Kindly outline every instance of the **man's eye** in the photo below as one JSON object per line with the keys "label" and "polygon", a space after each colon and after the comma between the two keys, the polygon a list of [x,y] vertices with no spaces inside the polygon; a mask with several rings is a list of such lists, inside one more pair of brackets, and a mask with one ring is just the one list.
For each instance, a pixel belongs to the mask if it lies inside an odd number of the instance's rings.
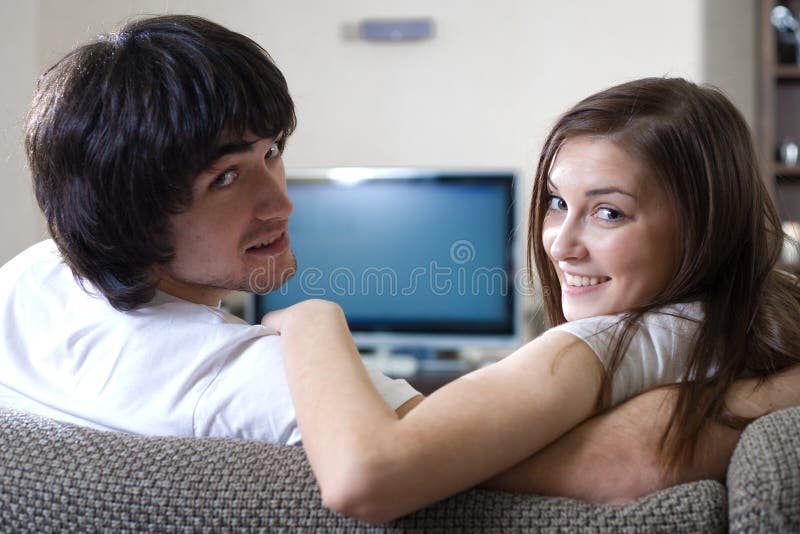
{"label": "man's eye", "polygon": [[598,209],[596,213],[598,217],[602,220],[609,221],[616,221],[624,218],[624,214],[621,212],[611,208],[603,207]]}
{"label": "man's eye", "polygon": [[212,183],[210,187],[218,189],[226,187],[233,183],[239,176],[239,172],[234,169],[229,169],[224,171],[216,177]]}
{"label": "man's eye", "polygon": [[280,156],[281,153],[280,148],[277,142],[271,145],[267,152],[264,158],[268,160]]}
{"label": "man's eye", "polygon": [[567,205],[565,201],[561,197],[554,195],[549,195],[547,203],[548,203],[548,209],[553,210],[559,211],[563,211],[567,209]]}

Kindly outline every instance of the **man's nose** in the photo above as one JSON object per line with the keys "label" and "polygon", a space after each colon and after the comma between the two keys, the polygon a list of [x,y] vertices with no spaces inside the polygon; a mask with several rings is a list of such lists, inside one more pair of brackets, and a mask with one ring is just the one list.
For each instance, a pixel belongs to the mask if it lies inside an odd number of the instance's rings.
{"label": "man's nose", "polygon": [[278,218],[288,218],[293,210],[293,204],[288,194],[285,175],[281,164],[280,169],[262,169],[257,182],[257,191],[255,194],[258,201],[256,212],[256,217],[262,220],[266,220]]}

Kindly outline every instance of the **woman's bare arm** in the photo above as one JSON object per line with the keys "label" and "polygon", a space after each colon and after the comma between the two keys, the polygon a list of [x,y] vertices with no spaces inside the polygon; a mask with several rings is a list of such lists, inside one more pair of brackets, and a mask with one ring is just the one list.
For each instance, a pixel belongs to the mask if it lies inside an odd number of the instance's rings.
{"label": "woman's bare arm", "polygon": [[500,362],[463,377],[438,390],[401,419],[381,400],[366,374],[339,306],[322,301],[308,301],[265,317],[263,323],[281,332],[287,376],[306,450],[327,507],[370,522],[382,522],[409,513],[476,484],[517,464],[593,414],[602,372],[601,364],[589,347],[569,334],[554,331],[543,335]]}
{"label": "woman's bare arm", "polygon": [[700,441],[699,453],[695,465],[683,469],[677,477],[671,475],[662,467],[658,450],[659,444],[677,395],[677,388],[660,388],[640,395],[614,408],[583,423],[538,453],[484,484],[488,488],[574,498],[599,503],[623,503],[666,487],[679,483],[708,478],[722,479],[731,455],[741,433],[717,423],[709,422]]}
{"label": "woman's bare arm", "polygon": [[[658,452],[659,444],[677,397],[677,387],[667,387],[653,390],[631,399],[610,411],[586,421],[536,454],[483,485],[490,488],[575,498],[598,503],[623,503],[671,485],[705,479],[724,481],[730,459],[741,432],[714,421],[709,421],[700,437],[696,458],[692,465],[685,466],[676,473],[669,473],[663,468]],[[742,379],[733,384],[726,396],[726,404],[733,413],[745,417],[757,417],[778,409],[800,405],[800,365],[796,365],[771,377],[761,385],[754,379]]]}

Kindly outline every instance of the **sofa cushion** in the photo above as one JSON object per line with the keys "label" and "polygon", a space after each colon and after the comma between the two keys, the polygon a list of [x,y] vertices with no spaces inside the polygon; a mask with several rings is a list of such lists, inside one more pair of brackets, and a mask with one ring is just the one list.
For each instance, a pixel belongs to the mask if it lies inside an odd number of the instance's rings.
{"label": "sofa cushion", "polygon": [[487,531],[591,528],[618,531],[725,531],[727,524],[727,505],[724,487],[715,481],[702,481],[663,490],[624,506],[593,505],[575,500],[481,490],[470,490],[379,528],[331,512],[321,505],[318,490],[302,449],[246,440],[209,438],[146,437],[99,431],[67,424],[0,407],[0,530],[146,530],[184,529],[215,531],[220,529],[317,530],[401,531],[406,529]]}
{"label": "sofa cushion", "polygon": [[730,507],[729,515],[731,532],[800,532],[800,406],[771,413],[756,420],[744,432],[733,454],[727,478]]}

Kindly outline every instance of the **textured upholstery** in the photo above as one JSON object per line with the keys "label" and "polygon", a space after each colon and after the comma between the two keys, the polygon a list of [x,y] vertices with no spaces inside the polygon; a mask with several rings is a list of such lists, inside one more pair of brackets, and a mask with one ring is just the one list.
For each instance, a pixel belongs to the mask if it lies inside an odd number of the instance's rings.
{"label": "textured upholstery", "polygon": [[[702,481],[663,490],[624,506],[597,506],[570,499],[511,494],[474,489],[381,527],[374,527],[334,514],[321,506],[319,494],[302,449],[244,440],[148,437],[102,432],[57,422],[13,410],[0,408],[0,531],[123,530],[172,530],[215,531],[224,530],[400,532],[406,530],[444,531],[571,530],[612,531],[715,532],[728,529],[728,499],[724,486],[714,481]],[[759,525],[766,513],[777,528],[797,527],[798,479],[797,433],[800,408],[790,414],[779,413],[752,424],[736,453],[738,465],[731,469],[731,503],[736,506],[736,525]],[[784,421],[791,425],[795,436],[784,443],[791,451],[769,446],[775,442],[767,431],[785,435]],[[781,454],[793,454],[794,472],[785,478],[777,467],[784,465]],[[775,471],[764,471],[763,462],[775,467]]]}
{"label": "textured upholstery", "polygon": [[731,530],[737,532],[800,532],[800,407],[772,413],[755,421],[746,431],[735,451],[728,474],[728,491],[730,503],[729,515]]}

